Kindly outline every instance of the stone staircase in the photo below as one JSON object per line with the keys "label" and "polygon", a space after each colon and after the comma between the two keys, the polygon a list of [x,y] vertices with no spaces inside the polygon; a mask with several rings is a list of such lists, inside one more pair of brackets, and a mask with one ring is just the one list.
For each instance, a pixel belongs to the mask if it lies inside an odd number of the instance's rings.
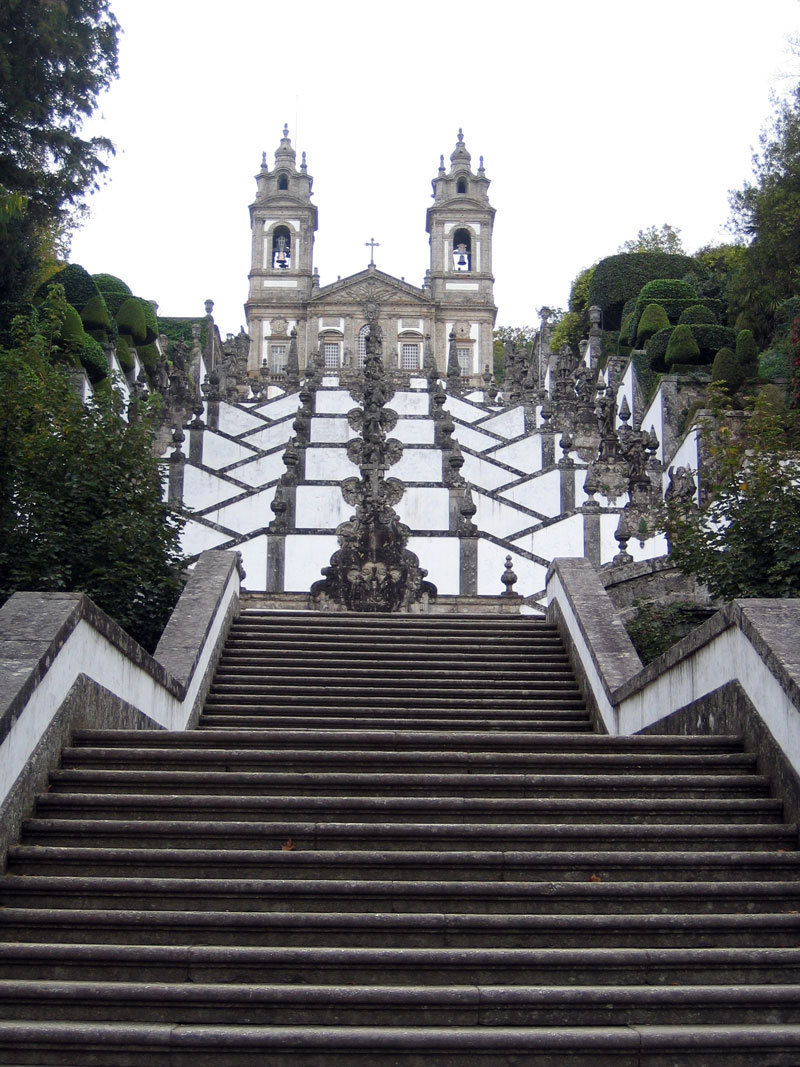
{"label": "stone staircase", "polygon": [[194,1065],[585,1064],[799,1064],[800,1060],[800,863],[796,827],[782,822],[782,806],[736,737],[608,737],[594,733],[555,629],[526,617],[317,615],[247,611],[233,626],[197,731],[88,731],[75,736],[0,880],[0,1064]]}

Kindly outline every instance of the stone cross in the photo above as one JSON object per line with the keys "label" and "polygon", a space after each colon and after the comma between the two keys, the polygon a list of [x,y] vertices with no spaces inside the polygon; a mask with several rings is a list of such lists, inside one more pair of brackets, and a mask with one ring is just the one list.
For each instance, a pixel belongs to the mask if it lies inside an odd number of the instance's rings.
{"label": "stone cross", "polygon": [[380,243],[374,241],[374,236],[369,242],[365,242],[365,247],[370,247],[371,251],[371,255],[370,264],[372,267],[374,264],[374,247],[380,247]]}

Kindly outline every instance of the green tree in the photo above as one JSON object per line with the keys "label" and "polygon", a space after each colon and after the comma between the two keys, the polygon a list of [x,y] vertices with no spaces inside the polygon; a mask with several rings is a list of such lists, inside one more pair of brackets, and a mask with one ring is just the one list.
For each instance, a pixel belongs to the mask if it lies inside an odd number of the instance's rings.
{"label": "green tree", "polygon": [[750,418],[744,419],[742,430],[735,430],[726,416],[727,396],[724,387],[711,385],[708,392],[715,418],[702,432],[707,461],[703,468],[704,505],[699,510],[691,501],[676,499],[668,502],[666,526],[673,560],[682,570],[707,584],[713,596],[728,600],[735,597],[795,597],[800,595],[800,459],[796,450],[799,429],[797,414],[783,412],[770,403],[757,404]]}
{"label": "green tree", "polygon": [[0,301],[5,302],[5,323],[10,322],[11,307],[32,288],[43,254],[58,249],[59,236],[74,223],[83,196],[95,186],[107,167],[104,157],[114,149],[108,138],[83,136],[82,125],[95,110],[99,96],[117,75],[117,44],[119,27],[107,0],[6,0],[0,7],[0,203],[5,228],[0,241]]}
{"label": "green tree", "polygon": [[663,252],[671,254],[685,254],[680,237],[680,229],[666,223],[659,227],[651,226],[644,230],[639,230],[635,238],[625,241],[618,249],[618,253],[645,252]]}
{"label": "green tree", "polygon": [[800,290],[800,113],[800,83],[789,96],[778,103],[771,123],[761,134],[759,148],[753,158],[754,177],[740,189],[731,193],[732,225],[734,231],[748,242],[743,265],[732,287],[731,296],[734,309],[744,315],[758,342],[765,347],[773,330],[777,305]]}
{"label": "green tree", "polygon": [[14,346],[0,350],[0,600],[21,589],[84,591],[145,647],[153,649],[180,589],[179,535],[182,521],[163,503],[159,463],[152,455],[153,428],[145,410],[131,413],[130,422],[122,420],[119,397],[113,391],[85,406],[72,387],[68,373],[55,363],[66,307],[61,288],[55,286],[39,312],[14,320]]}

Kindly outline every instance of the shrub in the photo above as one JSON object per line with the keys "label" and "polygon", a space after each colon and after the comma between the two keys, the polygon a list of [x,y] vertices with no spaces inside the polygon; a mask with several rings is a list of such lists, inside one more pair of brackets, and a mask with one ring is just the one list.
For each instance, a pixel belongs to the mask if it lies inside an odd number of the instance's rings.
{"label": "shrub", "polygon": [[626,301],[636,298],[644,285],[654,279],[680,279],[693,270],[697,271],[697,265],[692,257],[659,252],[620,253],[606,258],[596,265],[589,285],[588,304],[600,306],[604,314],[604,323],[607,329],[618,328]]}
{"label": "shrub", "polygon": [[128,296],[133,295],[131,290],[126,283],[117,277],[110,274],[100,273],[92,276],[93,279],[99,291],[105,295],[107,293],[116,293]]}
{"label": "shrub", "polygon": [[677,364],[695,364],[701,362],[701,353],[700,348],[693,335],[691,328],[686,325],[679,325],[673,330],[668,342],[665,354],[665,361],[668,367]]}
{"label": "shrub", "polygon": [[64,287],[67,301],[75,307],[80,308],[86,305],[91,299],[100,294],[93,279],[84,268],[76,264],[67,264],[63,269],[49,279],[42,288],[46,289],[51,283],[58,283]]}
{"label": "shrub", "polygon": [[60,333],[60,341],[67,346],[78,346],[82,345],[85,334],[81,318],[74,306],[67,304],[64,318]]}
{"label": "shrub", "polygon": [[696,299],[697,295],[693,286],[687,281],[675,278],[659,278],[646,283],[641,289],[637,299],[637,304],[646,305],[652,302],[657,302],[677,300]]}
{"label": "shrub", "polygon": [[744,381],[744,373],[734,351],[728,347],[723,347],[717,353],[714,359],[711,373],[712,381],[722,383],[729,395],[735,393]]}
{"label": "shrub", "polygon": [[130,336],[136,346],[147,344],[147,325],[141,301],[134,297],[128,297],[121,306],[116,314],[116,320],[120,333]]}
{"label": "shrub", "polygon": [[145,344],[151,344],[158,338],[158,324],[154,307],[151,301],[140,298],[140,302],[143,311],[146,328]]}
{"label": "shrub", "polygon": [[160,355],[158,350],[154,344],[147,344],[137,348],[137,354],[145,370],[149,376],[152,376],[160,359]]}
{"label": "shrub", "polygon": [[736,338],[735,353],[743,372],[747,376],[756,375],[758,368],[758,349],[753,334],[748,328],[740,331]]}
{"label": "shrub", "polygon": [[701,352],[703,358],[700,362],[711,362],[717,351],[722,347],[733,347],[735,343],[735,331],[730,328],[718,325],[708,324],[694,324],[687,327],[691,332]]}
{"label": "shrub", "polygon": [[630,314],[624,316],[622,320],[619,332],[619,345],[628,349],[631,347],[633,342],[630,336],[630,328],[634,318],[632,311]]}
{"label": "shrub", "polygon": [[126,338],[121,335],[116,339],[115,347],[117,359],[123,372],[127,374],[133,371],[135,367],[135,362],[130,347]]}
{"label": "shrub", "polygon": [[644,309],[639,320],[636,335],[637,340],[641,346],[648,341],[656,332],[668,328],[670,324],[666,311],[659,303],[650,303]]}
{"label": "shrub", "polygon": [[758,359],[758,377],[764,381],[773,381],[777,379],[790,380],[792,368],[789,357],[782,350],[773,348],[761,353]]}
{"label": "shrub", "polygon": [[96,384],[108,377],[109,370],[106,356],[100,343],[92,337],[85,334],[80,352],[80,360],[91,382]]}
{"label": "shrub", "polygon": [[682,312],[679,318],[679,324],[717,324],[717,315],[708,307],[701,304],[693,304]]}
{"label": "shrub", "polygon": [[775,315],[775,320],[776,326],[785,328],[791,325],[793,321],[800,313],[800,296],[794,296],[780,302],[777,307]]}
{"label": "shrub", "polygon": [[80,313],[84,328],[89,331],[104,331],[106,335],[111,331],[111,318],[106,304],[102,296],[98,293],[84,305]]}
{"label": "shrub", "polygon": [[756,399],[755,406],[757,411],[781,418],[785,415],[787,409],[786,398],[784,391],[774,384],[768,384],[761,389]]}
{"label": "shrub", "polygon": [[647,664],[660,655],[708,618],[711,612],[691,602],[679,602],[671,604],[650,603],[642,605],[627,624],[626,628],[633,644],[643,663]]}
{"label": "shrub", "polygon": [[666,361],[666,353],[669,340],[675,328],[670,327],[657,332],[651,337],[646,346],[646,350],[649,364],[652,369],[657,372],[663,372],[667,370]]}

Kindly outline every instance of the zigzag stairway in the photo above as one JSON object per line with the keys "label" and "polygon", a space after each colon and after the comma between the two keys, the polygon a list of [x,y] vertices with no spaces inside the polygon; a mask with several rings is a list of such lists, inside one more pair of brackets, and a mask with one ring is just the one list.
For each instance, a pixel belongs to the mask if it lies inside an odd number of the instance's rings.
{"label": "zigzag stairway", "polygon": [[198,1065],[637,1064],[797,1064],[800,1060],[800,972],[797,827],[783,823],[782,806],[737,738],[610,737],[594,733],[556,630],[526,617],[323,615],[247,611],[233,624],[199,728],[184,734],[120,730],[77,734],[10,857],[0,888],[0,1064]]}

